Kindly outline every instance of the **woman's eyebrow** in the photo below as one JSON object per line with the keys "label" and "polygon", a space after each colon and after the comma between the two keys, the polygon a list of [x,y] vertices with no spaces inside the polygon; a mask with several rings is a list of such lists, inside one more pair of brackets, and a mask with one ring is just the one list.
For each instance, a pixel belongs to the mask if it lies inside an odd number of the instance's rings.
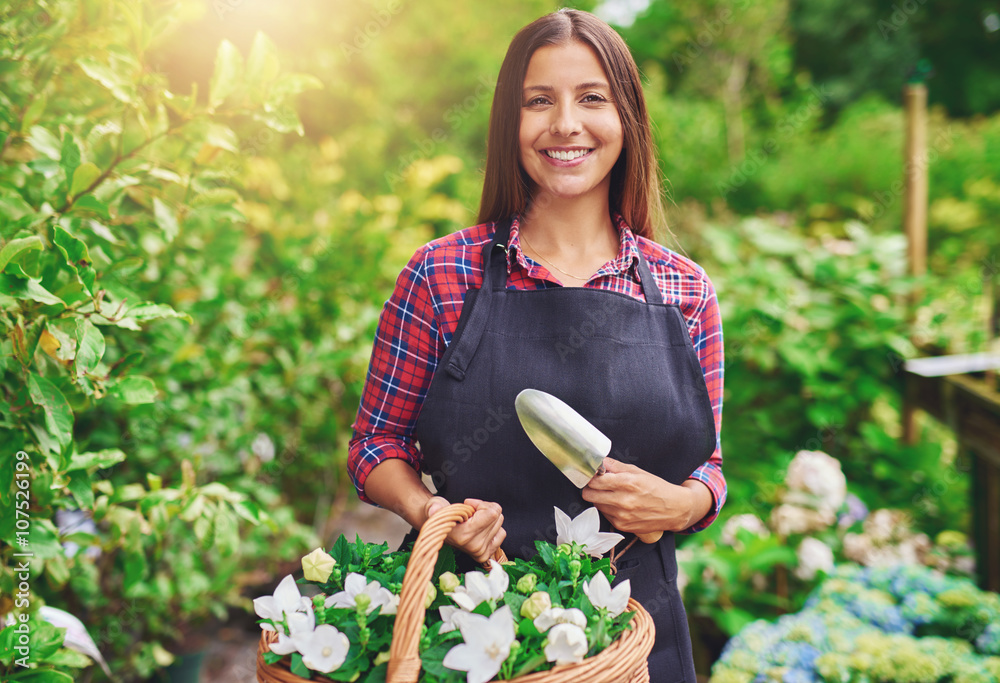
{"label": "woman's eyebrow", "polygon": [[[609,88],[608,83],[601,81],[588,81],[580,84],[576,86],[576,90],[580,90],[592,88]],[[523,92],[536,91],[550,92],[554,91],[554,87],[547,85],[534,85],[523,88]]]}

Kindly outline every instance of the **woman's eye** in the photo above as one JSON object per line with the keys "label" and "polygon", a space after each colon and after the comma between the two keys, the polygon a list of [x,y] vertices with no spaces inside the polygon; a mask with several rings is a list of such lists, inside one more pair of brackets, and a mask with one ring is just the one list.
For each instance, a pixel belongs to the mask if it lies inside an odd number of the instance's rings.
{"label": "woman's eye", "polygon": [[583,101],[592,103],[597,102],[607,102],[606,98],[600,95],[591,93],[585,96]]}
{"label": "woman's eye", "polygon": [[532,99],[527,102],[526,106],[532,106],[538,104],[543,104],[548,103],[546,99],[542,97],[537,97]]}

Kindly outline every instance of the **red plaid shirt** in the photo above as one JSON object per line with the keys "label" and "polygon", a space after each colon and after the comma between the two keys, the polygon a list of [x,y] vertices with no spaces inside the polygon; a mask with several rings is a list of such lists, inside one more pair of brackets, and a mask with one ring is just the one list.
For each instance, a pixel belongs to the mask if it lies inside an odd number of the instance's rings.
{"label": "red plaid shirt", "polygon": [[[482,286],[482,247],[493,239],[495,223],[482,223],[423,245],[399,275],[393,294],[382,310],[366,382],[349,449],[348,469],[361,500],[374,504],[364,493],[365,478],[377,464],[388,458],[402,458],[421,473],[422,459],[414,439],[415,424],[435,370],[456,329],[466,290]],[[637,267],[640,248],[667,304],[677,304],[685,320],[706,380],[714,414],[717,438],[716,451],[690,476],[708,486],[714,499],[710,513],[686,532],[702,531],[716,519],[727,495],[718,435],[721,425],[724,358],[721,320],[713,284],[699,265],[648,239],[635,236],[618,213],[613,214],[620,236],[619,256],[596,273],[585,286],[622,293],[642,301],[644,297]],[[519,243],[519,223],[515,215],[508,243],[508,288],[523,290],[561,286],[545,267],[524,256]]]}

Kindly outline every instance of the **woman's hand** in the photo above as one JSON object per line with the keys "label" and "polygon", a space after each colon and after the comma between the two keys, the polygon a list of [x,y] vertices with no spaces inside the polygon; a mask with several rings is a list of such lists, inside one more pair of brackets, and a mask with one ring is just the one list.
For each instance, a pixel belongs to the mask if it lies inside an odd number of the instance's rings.
{"label": "woman's hand", "polygon": [[583,500],[593,503],[615,528],[621,531],[642,534],[659,531],[680,531],[688,528],[707,515],[712,503],[712,496],[707,487],[696,480],[687,480],[680,486],[672,484],[635,466],[623,463],[608,457],[604,459],[606,474],[594,477],[582,491]]}
{"label": "woman's hand", "polygon": [[[501,527],[504,520],[500,504],[470,498],[463,500],[465,504],[472,506],[475,510],[474,514],[466,521],[455,526],[445,541],[471,556],[476,562],[481,564],[491,559],[506,537],[506,531]],[[427,501],[424,507],[425,519],[437,511],[450,504],[444,497],[434,496]]]}

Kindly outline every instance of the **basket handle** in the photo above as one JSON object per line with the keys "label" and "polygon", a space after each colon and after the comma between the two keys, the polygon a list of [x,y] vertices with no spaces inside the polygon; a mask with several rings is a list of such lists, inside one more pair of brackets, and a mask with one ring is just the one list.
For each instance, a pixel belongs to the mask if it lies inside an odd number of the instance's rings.
{"label": "basket handle", "polygon": [[[432,577],[440,549],[448,535],[457,524],[467,521],[476,510],[463,502],[446,506],[434,513],[423,525],[415,542],[403,581],[400,600],[394,627],[387,673],[387,683],[416,683],[421,670],[421,660],[419,656],[419,642],[425,615],[426,586]],[[506,555],[499,548],[493,558],[500,562],[506,561]]]}

